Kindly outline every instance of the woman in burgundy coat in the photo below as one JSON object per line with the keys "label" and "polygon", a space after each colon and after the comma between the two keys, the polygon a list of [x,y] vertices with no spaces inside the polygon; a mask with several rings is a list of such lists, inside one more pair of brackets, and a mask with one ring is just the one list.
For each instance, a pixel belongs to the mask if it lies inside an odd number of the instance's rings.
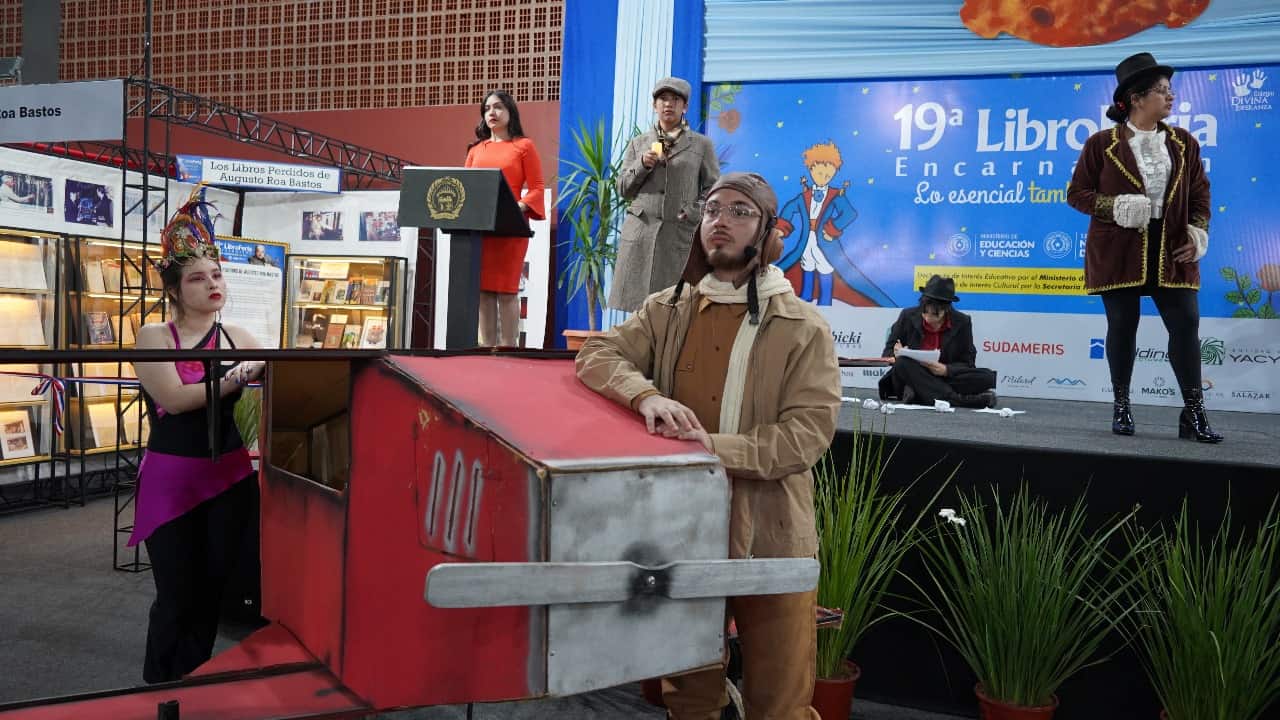
{"label": "woman in burgundy coat", "polygon": [[1140,53],[1123,60],[1116,68],[1117,86],[1107,116],[1118,124],[1087,139],[1070,183],[1068,203],[1091,217],[1086,244],[1085,279],[1086,292],[1101,295],[1107,318],[1106,352],[1114,393],[1113,433],[1133,436],[1135,427],[1129,400],[1129,387],[1134,363],[1141,295],[1151,296],[1169,333],[1168,356],[1186,405],[1179,418],[1179,437],[1214,443],[1224,439],[1211,429],[1203,404],[1198,309],[1199,261],[1207,251],[1210,208],[1209,184],[1200,161],[1200,146],[1187,130],[1163,123],[1171,112],[1174,94],[1169,82],[1175,69],[1157,63],[1150,53]]}

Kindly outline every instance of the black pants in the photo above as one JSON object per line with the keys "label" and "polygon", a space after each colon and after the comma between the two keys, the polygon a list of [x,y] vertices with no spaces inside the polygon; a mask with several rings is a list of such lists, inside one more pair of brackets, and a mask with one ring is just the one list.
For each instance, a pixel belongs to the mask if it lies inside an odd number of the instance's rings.
{"label": "black pants", "polygon": [[143,676],[148,684],[176,680],[188,674],[211,657],[217,632],[222,594],[242,546],[253,498],[257,491],[256,478],[252,476],[237,483],[231,488],[156,529],[145,542],[151,563],[157,593],[150,612]]}
{"label": "black pants", "polygon": [[1129,288],[1101,293],[1107,319],[1106,354],[1113,386],[1126,388],[1130,385],[1136,352],[1136,336],[1140,318],[1141,295],[1150,294],[1169,334],[1167,349],[1168,358],[1179,386],[1183,390],[1201,387],[1201,357],[1200,352],[1198,295],[1196,290],[1180,288]]}
{"label": "black pants", "polygon": [[996,372],[983,368],[970,368],[942,377],[933,374],[923,365],[909,357],[898,357],[892,369],[881,378],[879,385],[881,399],[892,397],[901,398],[906,387],[910,386],[915,395],[914,403],[932,405],[935,400],[955,401],[958,396],[977,394],[994,388],[996,384]]}

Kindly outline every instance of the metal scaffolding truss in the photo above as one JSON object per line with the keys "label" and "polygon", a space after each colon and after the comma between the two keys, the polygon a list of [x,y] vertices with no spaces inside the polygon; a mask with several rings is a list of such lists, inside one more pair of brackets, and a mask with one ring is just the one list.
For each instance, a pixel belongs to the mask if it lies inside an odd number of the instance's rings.
{"label": "metal scaffolding truss", "polygon": [[[408,160],[359,146],[279,120],[230,106],[143,78],[126,78],[126,103],[125,120],[138,119],[193,129],[318,164],[336,167],[342,170],[343,190],[359,190],[399,185]],[[171,178],[177,176],[174,157],[129,144],[85,141],[60,142],[14,144],[15,147],[102,164],[142,171],[147,160],[146,172]]]}
{"label": "metal scaffolding truss", "polygon": [[151,83],[151,99],[149,108],[146,96],[147,80],[129,78],[130,100],[127,116],[136,117],[149,113],[151,118],[236,140],[302,159],[340,168],[343,172],[345,190],[365,189],[383,183],[399,185],[403,167],[409,163],[404,159],[348,143],[332,137],[306,130],[290,123],[242,110],[161,84]]}

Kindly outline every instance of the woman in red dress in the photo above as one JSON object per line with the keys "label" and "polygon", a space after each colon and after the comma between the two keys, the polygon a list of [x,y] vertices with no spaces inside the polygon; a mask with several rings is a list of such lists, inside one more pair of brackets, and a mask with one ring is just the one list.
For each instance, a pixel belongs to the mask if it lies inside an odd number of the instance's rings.
{"label": "woman in red dress", "polygon": [[[500,168],[527,219],[544,219],[544,181],[539,157],[533,142],[524,135],[515,101],[505,90],[495,90],[486,94],[481,109],[481,121],[476,130],[478,140],[469,146],[465,167]],[[525,237],[503,237],[486,235],[482,246],[478,340],[481,346],[516,346],[519,338],[519,285],[529,240]]]}

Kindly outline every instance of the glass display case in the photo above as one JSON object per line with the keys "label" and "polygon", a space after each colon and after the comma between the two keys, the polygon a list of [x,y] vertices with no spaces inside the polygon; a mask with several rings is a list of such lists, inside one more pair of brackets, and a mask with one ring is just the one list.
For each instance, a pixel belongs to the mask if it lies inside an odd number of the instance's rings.
{"label": "glass display case", "polygon": [[394,257],[330,256],[293,254],[287,257],[287,274],[285,326],[286,347],[297,348],[373,349],[402,347],[404,332],[403,307],[406,259]]}
{"label": "glass display case", "polygon": [[[62,348],[71,349],[107,349],[134,348],[136,330],[146,323],[163,321],[166,312],[161,279],[151,260],[159,254],[158,244],[148,244],[145,253],[143,244],[103,238],[71,237],[67,245],[64,278],[66,306]],[[69,384],[65,449],[91,454],[139,448],[146,440],[146,417],[136,383],[128,382],[136,376],[129,362],[69,363],[64,371],[68,376],[91,379]]]}
{"label": "glass display case", "polygon": [[[19,230],[0,228],[0,347],[7,349],[41,350],[55,348],[57,335],[58,257],[59,236]],[[0,374],[0,468],[47,460],[51,451],[51,400],[49,394],[31,395],[40,382],[39,378]],[[6,373],[51,374],[50,365],[24,364],[20,365],[0,365],[0,370]]]}

